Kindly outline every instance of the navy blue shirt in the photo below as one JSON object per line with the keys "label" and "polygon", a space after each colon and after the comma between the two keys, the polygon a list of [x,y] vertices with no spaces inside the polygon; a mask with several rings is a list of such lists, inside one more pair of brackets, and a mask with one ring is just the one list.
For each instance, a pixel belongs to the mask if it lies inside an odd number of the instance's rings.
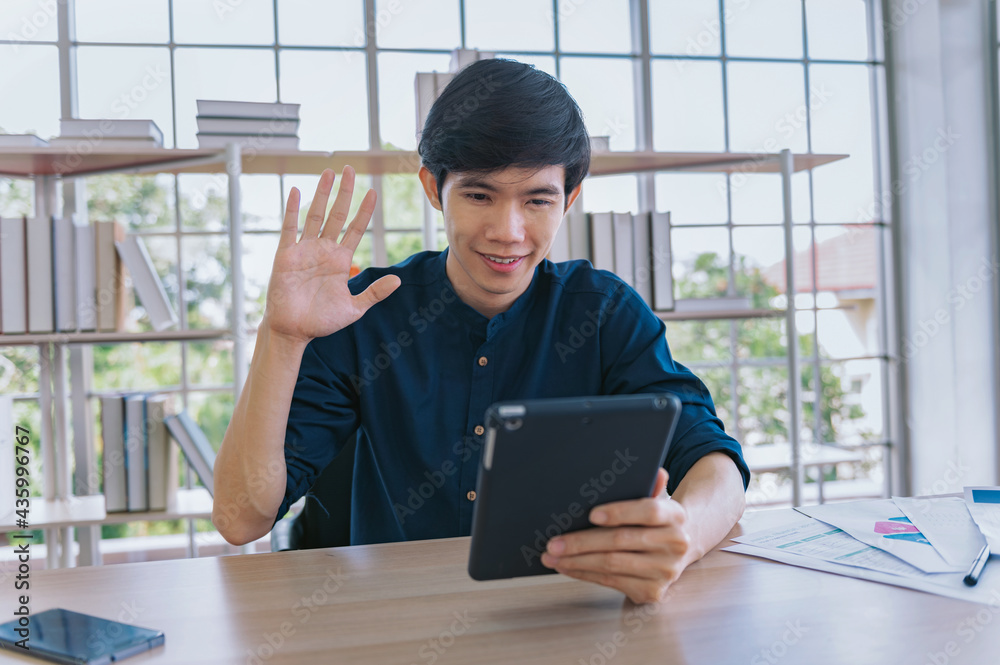
{"label": "navy blue shirt", "polygon": [[357,437],[351,516],[351,543],[360,544],[470,535],[473,507],[468,493],[475,488],[483,441],[482,428],[485,410],[500,400],[656,392],[675,392],[684,406],[666,462],[671,493],[697,459],[715,450],[730,454],[748,484],[749,474],[739,443],[725,433],[707,388],[691,371],[673,360],[665,336],[665,326],[635,291],[610,272],[595,270],[588,261],[541,262],[528,289],[507,310],[489,320],[459,299],[445,274],[446,251],[419,253],[393,267],[367,269],[348,283],[355,295],[386,273],[399,275],[402,286],[352,325],[329,336],[311,341],[304,354],[290,408],[285,445],[287,483],[278,518],[309,489],[318,475],[352,438]]}

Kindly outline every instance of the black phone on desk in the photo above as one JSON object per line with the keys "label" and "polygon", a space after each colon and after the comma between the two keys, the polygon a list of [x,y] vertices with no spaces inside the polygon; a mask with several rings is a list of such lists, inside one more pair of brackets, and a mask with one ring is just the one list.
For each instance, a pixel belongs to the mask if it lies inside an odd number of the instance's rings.
{"label": "black phone on desk", "polygon": [[551,537],[591,527],[588,514],[596,505],[649,497],[654,487],[658,469],[663,466],[682,406],[678,397],[668,393],[643,394],[530,400],[495,403],[487,411],[485,421],[487,428],[476,489],[468,572],[474,580],[487,580],[556,573],[542,564],[540,558]]}
{"label": "black phone on desk", "polygon": [[67,665],[105,665],[154,648],[164,644],[165,638],[162,632],[64,609],[55,608],[27,616],[25,621],[18,619],[0,625],[0,652],[17,653]]}

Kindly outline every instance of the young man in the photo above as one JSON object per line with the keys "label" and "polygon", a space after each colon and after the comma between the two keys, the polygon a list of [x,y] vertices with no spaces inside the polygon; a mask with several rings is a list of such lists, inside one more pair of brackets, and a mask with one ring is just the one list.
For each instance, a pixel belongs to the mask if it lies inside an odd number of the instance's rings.
{"label": "young man", "polygon": [[[486,408],[498,400],[669,391],[681,396],[684,411],[652,498],[597,506],[589,515],[594,528],[552,539],[542,563],[564,574],[619,589],[636,602],[658,601],[684,569],[719,542],[742,514],[748,473],[737,442],[725,434],[705,385],[670,357],[662,323],[620,279],[581,261],[553,264],[545,259],[559,223],[578,194],[590,161],[589,139],[579,109],[559,82],[527,65],[500,59],[479,61],[458,74],[430,110],[420,142],[420,180],[431,203],[443,213],[449,248],[443,252],[423,252],[392,268],[370,269],[348,281],[351,259],[374,208],[371,190],[341,239],[354,185],[354,172],[347,167],[328,218],[322,219],[334,179],[331,171],[323,172],[300,238],[296,241],[299,191],[291,190],[250,371],[216,462],[214,523],[228,541],[239,544],[264,536],[349,440],[357,439],[350,538],[353,544],[469,535]],[[594,333],[570,346],[570,335],[582,328]],[[422,503],[410,500],[418,487]]]}

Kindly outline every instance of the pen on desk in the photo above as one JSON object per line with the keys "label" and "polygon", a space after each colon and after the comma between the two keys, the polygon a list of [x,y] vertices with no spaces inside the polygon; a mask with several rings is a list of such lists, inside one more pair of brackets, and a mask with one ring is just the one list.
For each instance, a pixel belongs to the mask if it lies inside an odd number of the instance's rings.
{"label": "pen on desk", "polygon": [[978,582],[980,576],[990,555],[989,545],[985,544],[976,559],[975,559],[969,572],[964,579],[964,583],[968,586],[975,586]]}

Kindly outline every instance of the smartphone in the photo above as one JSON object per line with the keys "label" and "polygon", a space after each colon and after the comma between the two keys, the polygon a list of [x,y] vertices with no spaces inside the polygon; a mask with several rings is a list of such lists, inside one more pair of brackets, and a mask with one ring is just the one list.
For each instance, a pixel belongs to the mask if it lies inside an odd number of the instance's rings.
{"label": "smartphone", "polygon": [[164,636],[162,632],[68,610],[56,608],[28,616],[23,626],[21,620],[14,620],[0,625],[0,651],[15,652],[53,662],[71,665],[102,665],[118,661],[164,644]]}

